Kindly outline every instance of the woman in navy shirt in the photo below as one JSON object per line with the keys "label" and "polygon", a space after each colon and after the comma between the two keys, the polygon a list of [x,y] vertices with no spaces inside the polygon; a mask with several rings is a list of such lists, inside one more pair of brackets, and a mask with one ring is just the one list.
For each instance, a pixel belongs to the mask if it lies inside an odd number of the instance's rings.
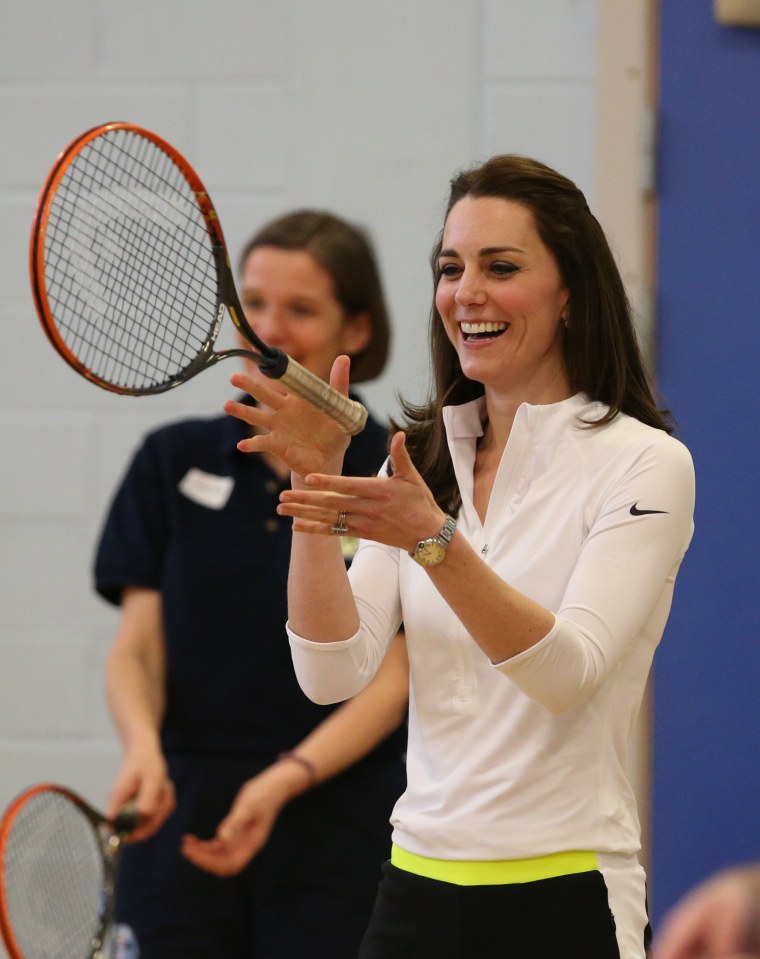
{"label": "woman in navy shirt", "polygon": [[[179,956],[267,959],[300,956],[353,959],[373,902],[380,866],[390,847],[389,813],[404,784],[403,751],[408,679],[404,642],[399,636],[375,684],[338,710],[313,705],[297,687],[285,632],[287,575],[291,538],[290,522],[276,515],[279,494],[289,486],[289,469],[269,454],[244,454],[235,447],[249,432],[243,423],[224,417],[177,422],[149,434],[135,456],[107,514],[94,573],[99,593],[122,608],[121,623],[106,666],[109,701],[124,747],[123,761],[110,794],[109,813],[135,798],[144,821],[124,855],[116,916],[136,937],[142,959],[174,959]],[[360,230],[329,214],[302,210],[267,225],[251,240],[241,260],[241,299],[247,319],[261,337],[325,379],[337,354],[351,354],[359,383],[377,376],[385,364],[389,339],[388,320],[372,249]],[[375,475],[386,454],[386,431],[373,418],[351,443],[348,455],[354,475]],[[347,563],[354,546],[345,540]]]}

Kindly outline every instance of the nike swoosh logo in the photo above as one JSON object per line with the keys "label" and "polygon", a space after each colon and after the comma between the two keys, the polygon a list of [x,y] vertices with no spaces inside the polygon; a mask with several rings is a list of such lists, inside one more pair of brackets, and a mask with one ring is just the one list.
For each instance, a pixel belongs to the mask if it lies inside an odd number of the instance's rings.
{"label": "nike swoosh logo", "polygon": [[630,510],[630,514],[634,516],[639,516],[649,514],[663,514],[668,512],[661,510],[645,509],[638,509],[638,503],[636,503],[631,506]]}

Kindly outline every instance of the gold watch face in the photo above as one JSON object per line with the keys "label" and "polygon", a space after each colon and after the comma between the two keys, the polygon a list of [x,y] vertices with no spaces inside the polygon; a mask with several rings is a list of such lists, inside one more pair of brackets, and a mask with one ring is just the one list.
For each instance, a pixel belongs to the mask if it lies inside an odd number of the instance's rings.
{"label": "gold watch face", "polygon": [[414,553],[414,557],[418,563],[424,566],[431,566],[436,565],[442,561],[445,555],[445,549],[440,543],[433,539],[421,542]]}

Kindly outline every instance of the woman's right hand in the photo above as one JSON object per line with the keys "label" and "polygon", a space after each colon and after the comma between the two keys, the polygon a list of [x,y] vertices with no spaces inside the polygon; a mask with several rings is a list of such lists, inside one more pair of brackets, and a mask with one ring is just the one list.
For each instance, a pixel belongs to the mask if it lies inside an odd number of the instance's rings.
{"label": "woman's right hand", "polygon": [[[294,474],[303,477],[311,473],[340,474],[345,451],[351,438],[340,429],[333,419],[303,399],[289,392],[279,383],[257,372],[252,374],[236,373],[230,379],[231,384],[253,397],[260,405],[252,407],[232,400],[224,404],[225,411],[253,427],[256,432],[253,436],[239,442],[237,447],[244,452],[266,452],[281,459]],[[338,356],[333,365],[329,384],[347,396],[348,391],[350,360],[347,356]]]}
{"label": "woman's right hand", "polygon": [[215,836],[205,840],[189,833],[182,838],[181,853],[197,867],[219,876],[230,876],[239,873],[261,850],[267,842],[280,812],[284,805],[313,784],[311,776],[297,763],[279,761],[268,767],[241,787],[228,814],[219,825]]}
{"label": "woman's right hand", "polygon": [[168,775],[168,769],[162,753],[154,749],[144,749],[126,753],[110,792],[107,810],[107,818],[114,818],[127,803],[134,803],[139,819],[138,825],[129,835],[129,842],[145,840],[156,833],[175,809],[176,801],[174,786]]}

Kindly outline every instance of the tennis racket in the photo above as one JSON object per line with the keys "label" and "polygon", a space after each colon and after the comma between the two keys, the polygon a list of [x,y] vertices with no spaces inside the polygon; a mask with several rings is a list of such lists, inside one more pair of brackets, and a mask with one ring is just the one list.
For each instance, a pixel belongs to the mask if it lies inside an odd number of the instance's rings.
{"label": "tennis racket", "polygon": [[114,892],[121,849],[125,836],[137,825],[138,817],[134,810],[126,809],[113,821],[108,820],[70,790],[57,785],[43,784],[27,789],[11,803],[0,822],[0,931],[11,959],[102,959],[113,914]]}
{"label": "tennis racket", "polygon": [[[54,348],[77,372],[104,389],[131,396],[160,393],[177,386],[226,357],[246,357],[255,361],[263,372],[332,417],[346,433],[360,433],[368,414],[361,404],[344,396],[281,351],[262,342],[246,320],[236,290],[221,226],[203,184],[188,162],[168,143],[145,129],[126,123],[107,123],[80,135],[59,155],[43,187],[35,213],[31,240],[30,263],[33,298],[42,324]],[[255,351],[236,349],[213,351],[225,312]]]}

